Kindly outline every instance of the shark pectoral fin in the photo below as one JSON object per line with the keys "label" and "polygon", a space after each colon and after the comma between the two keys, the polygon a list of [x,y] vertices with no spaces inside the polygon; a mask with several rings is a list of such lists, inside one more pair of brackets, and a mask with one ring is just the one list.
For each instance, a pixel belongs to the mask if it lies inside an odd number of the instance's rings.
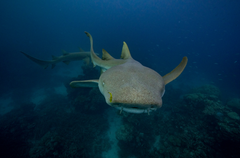
{"label": "shark pectoral fin", "polygon": [[62,53],[64,56],[70,54],[64,50],[62,50]]}
{"label": "shark pectoral fin", "polygon": [[63,61],[63,63],[66,63],[64,64],[69,65],[70,61]]}
{"label": "shark pectoral fin", "polygon": [[114,59],[105,49],[102,49],[102,60],[109,60]]}
{"label": "shark pectoral fin", "polygon": [[70,84],[70,86],[74,88],[81,87],[98,87],[98,84],[99,80],[82,80],[80,81],[72,81]]}
{"label": "shark pectoral fin", "polygon": [[123,42],[122,52],[121,55],[121,59],[127,59],[132,58],[128,47],[126,43],[127,42]]}
{"label": "shark pectoral fin", "polygon": [[163,77],[163,78],[165,85],[177,78],[183,71],[185,68],[187,64],[188,60],[188,59],[187,57],[183,57],[183,58],[180,64],[174,69],[169,73],[164,76]]}

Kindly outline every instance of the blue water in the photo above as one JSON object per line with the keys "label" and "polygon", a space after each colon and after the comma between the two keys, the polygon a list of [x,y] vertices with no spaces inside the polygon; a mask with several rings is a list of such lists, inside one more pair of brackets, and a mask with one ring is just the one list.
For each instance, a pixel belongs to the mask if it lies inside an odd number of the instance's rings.
{"label": "blue water", "polygon": [[[83,62],[73,62],[69,65],[59,64],[53,69],[49,68],[45,70],[22,55],[20,50],[42,60],[51,60],[51,55],[60,56],[63,49],[69,52],[78,51],[80,47],[89,52],[90,45],[89,40],[83,31],[88,31],[93,36],[94,44],[94,51],[101,54],[102,48],[106,49],[110,54],[116,58],[120,58],[123,40],[127,43],[133,58],[144,65],[153,69],[163,76],[176,67],[184,56],[187,56],[189,60],[186,68],[177,80],[171,83],[170,87],[181,89],[185,92],[193,88],[207,84],[213,85],[217,87],[221,90],[223,102],[231,98],[240,97],[240,28],[240,1],[234,0],[207,0],[203,1],[181,0],[89,0],[43,0],[39,1],[25,0],[20,1],[14,0],[0,2],[0,50],[1,54],[0,61],[0,97],[4,99],[11,97],[16,104],[20,104],[33,101],[30,98],[38,94],[34,93],[40,89],[48,89],[42,93],[47,96],[58,91],[53,88],[59,87],[81,74],[82,74],[81,66]],[[58,92],[61,94],[68,95],[62,86],[64,92]],[[103,105],[105,108],[109,106],[105,104]]]}

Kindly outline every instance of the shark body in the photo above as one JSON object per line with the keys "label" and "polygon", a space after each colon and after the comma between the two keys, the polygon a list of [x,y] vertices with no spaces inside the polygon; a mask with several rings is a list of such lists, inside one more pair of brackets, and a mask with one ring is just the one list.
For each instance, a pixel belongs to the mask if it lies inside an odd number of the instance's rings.
{"label": "shark body", "polygon": [[41,66],[45,69],[51,64],[53,69],[57,63],[62,62],[68,65],[71,61],[84,60],[86,64],[88,64],[90,59],[90,56],[91,52],[85,52],[83,51],[79,52],[75,52],[69,53],[65,51],[64,50],[62,55],[57,57],[58,56],[52,56],[52,60],[41,60],[33,57],[23,52],[20,52],[23,54],[28,58],[34,62]]}
{"label": "shark body", "polygon": [[94,66],[100,66],[104,71],[101,75],[99,79],[91,80],[72,81],[69,86],[76,87],[97,87],[98,85],[100,91],[103,95],[107,104],[120,110],[120,112],[125,111],[131,113],[148,113],[154,111],[162,106],[162,97],[165,92],[165,85],[177,78],[182,72],[186,66],[188,60],[187,57],[184,57],[179,65],[173,70],[169,73],[163,77],[155,71],[149,68],[144,66],[139,62],[133,59],[127,45],[124,41],[122,50],[121,59],[115,59],[103,49],[103,54],[102,59],[97,56],[94,52],[93,47],[93,42],[92,37],[89,33],[85,32],[90,39],[91,47],[91,57]]}

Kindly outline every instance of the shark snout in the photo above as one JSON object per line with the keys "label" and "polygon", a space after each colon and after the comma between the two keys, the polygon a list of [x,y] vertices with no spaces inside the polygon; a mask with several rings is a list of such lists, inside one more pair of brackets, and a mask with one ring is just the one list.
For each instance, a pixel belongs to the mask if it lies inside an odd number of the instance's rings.
{"label": "shark snout", "polygon": [[161,107],[162,105],[162,96],[163,90],[155,90],[157,91],[150,90],[144,87],[142,88],[125,87],[121,87],[115,91],[107,91],[107,93],[104,93],[104,94],[107,104],[114,107],[120,107],[138,109],[147,109],[152,108],[156,109]]}
{"label": "shark snout", "polygon": [[111,106],[116,107],[123,107],[128,108],[141,109],[156,108],[160,108],[162,105],[162,99],[160,95],[156,96],[149,97],[145,96],[137,96],[129,95],[124,97],[120,97],[121,95],[118,96],[112,95],[112,97],[108,98],[108,99],[107,103]]}
{"label": "shark snout", "polygon": [[134,104],[128,103],[116,102],[112,102],[114,103],[109,103],[110,106],[115,107],[123,107],[127,108],[140,109],[157,108],[159,108],[163,105],[161,103],[149,104]]}
{"label": "shark snout", "polygon": [[153,111],[155,111],[162,106],[162,102],[158,102],[151,104],[136,104],[119,102],[114,102],[110,103],[107,103],[111,106],[114,107],[119,110],[120,110],[120,114],[123,111],[130,113],[136,113],[134,114],[144,113],[148,113],[148,114]]}

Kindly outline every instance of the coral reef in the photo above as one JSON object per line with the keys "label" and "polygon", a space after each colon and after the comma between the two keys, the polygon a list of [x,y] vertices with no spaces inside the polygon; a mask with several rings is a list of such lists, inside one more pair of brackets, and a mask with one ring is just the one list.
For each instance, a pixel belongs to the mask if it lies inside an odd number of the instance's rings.
{"label": "coral reef", "polygon": [[205,85],[203,85],[203,86],[192,89],[192,93],[199,93],[207,95],[213,95],[219,97],[220,97],[221,93],[220,89],[217,87],[213,85],[207,84]]}
{"label": "coral reef", "polygon": [[175,95],[168,95],[166,99],[171,100],[166,102],[161,109],[147,116],[143,114],[135,115],[124,113],[122,114],[124,126],[120,127],[117,132],[117,136],[121,150],[119,154],[122,157],[131,157],[131,155],[138,157],[178,157],[182,158],[189,157],[193,158],[196,157],[239,157],[240,153],[240,123],[238,114],[221,101],[220,94],[220,90],[216,87],[212,85],[207,85],[191,90],[189,94],[185,94],[182,98]]}
{"label": "coral reef", "polygon": [[[122,124],[114,127],[116,139],[119,151],[116,157],[123,158],[137,157],[166,158],[176,157],[183,158],[189,157],[194,158],[203,157],[238,158],[240,154],[240,127],[239,104],[238,99],[232,99],[225,103],[221,98],[220,91],[217,87],[210,85],[205,85],[194,89],[185,94],[179,89],[170,88],[171,92],[163,97],[163,107],[150,115],[144,114],[134,114],[123,112],[116,116],[122,119]],[[70,158],[83,157],[99,158],[104,157],[102,153],[109,151],[112,144],[106,134],[112,134],[108,131],[110,119],[106,114],[105,109],[112,108],[105,104],[104,99],[97,88],[79,88],[74,89],[69,87],[69,81],[66,85],[68,92],[68,96],[64,96],[52,93],[46,97],[44,101],[39,105],[29,104],[18,102],[14,109],[0,118],[0,139],[2,146],[0,150],[1,157],[16,157],[45,158],[56,157],[63,158],[68,157]],[[86,74],[91,75],[89,72],[99,72],[84,65],[83,69]],[[87,75],[80,75],[77,79],[86,79]]]}
{"label": "coral reef", "polygon": [[[73,89],[68,86],[69,82],[65,84],[68,89],[68,97],[53,93],[49,94],[41,104],[37,106],[33,104],[25,104],[21,102],[17,102],[14,110],[13,110],[1,117],[0,122],[0,136],[1,146],[0,153],[1,157],[16,157],[45,158],[56,157],[63,158],[67,157],[71,158],[80,157],[87,157],[100,158],[102,153],[110,148],[110,142],[104,135],[108,129],[108,122],[107,118],[102,116],[99,112],[105,109],[101,107],[108,107],[101,104],[100,92],[95,89]],[[96,74],[98,71],[89,67],[83,66],[84,72],[88,73],[92,71]],[[84,78],[87,76],[83,75],[78,78]],[[77,104],[82,102],[84,104]],[[92,97],[90,100],[89,95]]]}
{"label": "coral reef", "polygon": [[10,112],[0,117],[0,140],[1,144],[0,153],[1,157],[28,157],[28,152],[30,149],[28,138],[33,137],[34,133],[34,130],[36,126],[36,122],[39,118],[39,116],[34,110],[34,105],[32,104],[23,104],[21,106],[19,105],[15,107],[19,107],[14,109]]}
{"label": "coral reef", "polygon": [[231,118],[236,120],[240,120],[240,119],[239,115],[235,112],[228,112],[227,115]]}
{"label": "coral reef", "polygon": [[[98,113],[105,110],[105,109],[109,107],[105,105],[105,101],[98,88],[83,88],[85,87],[79,88],[73,88],[69,86],[70,81],[66,83],[65,84],[66,89],[67,87],[68,97],[70,100],[72,105],[74,106],[75,110],[80,111],[86,113]],[[99,78],[99,71],[96,69],[92,68],[92,66],[91,65],[87,66],[88,65],[83,65],[82,68],[85,75],[80,75],[76,78],[73,78],[71,81],[76,80],[83,80],[91,78]],[[101,106],[98,105],[102,104],[101,105]]]}
{"label": "coral reef", "polygon": [[230,106],[228,107],[233,108],[239,111],[240,109],[240,99],[238,98],[234,98],[232,99],[227,102],[227,106]]}
{"label": "coral reef", "polygon": [[132,141],[133,137],[132,133],[133,127],[130,126],[126,124],[124,125],[123,125],[118,129],[116,133],[116,137],[119,141],[130,142]]}

